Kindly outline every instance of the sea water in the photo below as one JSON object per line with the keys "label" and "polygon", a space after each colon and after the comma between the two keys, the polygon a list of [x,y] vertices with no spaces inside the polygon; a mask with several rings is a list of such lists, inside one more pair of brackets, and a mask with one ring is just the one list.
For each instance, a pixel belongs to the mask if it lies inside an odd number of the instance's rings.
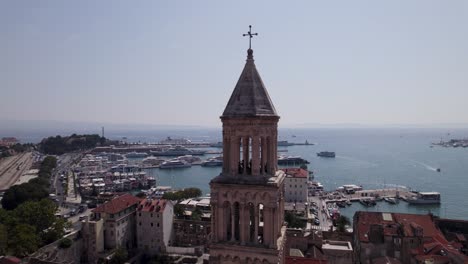
{"label": "sea water", "polygon": [[[311,162],[307,167],[314,172],[315,179],[323,184],[325,189],[331,191],[344,184],[361,184],[365,189],[407,187],[420,191],[435,191],[441,193],[441,205],[410,205],[403,201],[396,205],[380,202],[374,207],[364,207],[358,202],[349,207],[340,209],[343,214],[351,218],[356,210],[414,213],[431,213],[443,217],[461,219],[468,219],[468,148],[446,148],[437,146],[431,147],[431,143],[452,138],[461,138],[468,137],[468,129],[417,129],[387,128],[373,129],[369,128],[343,129],[279,129],[279,140],[286,140],[303,144],[306,140],[315,145],[307,146],[299,145],[279,148],[288,150],[281,155],[299,155]],[[209,181],[220,173],[222,167],[210,167],[192,166],[191,168],[173,169],[150,169],[147,173],[157,178],[158,185],[168,185],[174,188],[199,187],[205,194],[209,193]],[[192,129],[183,131],[177,130],[171,131],[141,132],[134,136],[130,133],[125,135],[129,141],[156,142],[168,136],[174,138],[183,137],[200,142],[216,142],[221,140],[221,131],[214,129]],[[336,158],[317,157],[316,153],[322,151],[336,151]],[[442,170],[437,173],[437,167]],[[207,158],[214,155],[202,157]]]}

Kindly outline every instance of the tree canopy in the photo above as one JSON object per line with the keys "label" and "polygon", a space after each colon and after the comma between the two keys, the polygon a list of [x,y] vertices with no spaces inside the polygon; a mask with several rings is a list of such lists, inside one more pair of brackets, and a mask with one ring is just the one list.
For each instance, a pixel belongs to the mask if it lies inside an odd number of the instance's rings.
{"label": "tree canopy", "polygon": [[346,226],[349,225],[350,225],[350,219],[343,215],[339,215],[341,216],[336,220],[335,221],[337,229],[337,231],[341,232],[345,232],[346,230]]}
{"label": "tree canopy", "polygon": [[304,221],[298,217],[294,213],[289,211],[285,211],[285,221],[288,223],[288,227],[297,228],[304,228],[306,225],[306,221]]}
{"label": "tree canopy", "polygon": [[185,199],[197,197],[201,196],[202,192],[199,188],[187,188],[185,189],[180,191],[172,192],[168,192],[164,193],[163,197],[161,198],[174,201],[179,201]]}
{"label": "tree canopy", "polygon": [[0,254],[12,254],[19,257],[26,256],[35,251],[40,247],[44,245],[52,242],[64,236],[64,228],[69,227],[70,223],[61,218],[56,217],[55,214],[57,207],[53,202],[48,199],[44,199],[40,201],[29,201],[19,205],[16,209],[8,211],[0,208]]}
{"label": "tree canopy", "polygon": [[49,137],[42,140],[39,146],[39,149],[46,154],[59,155],[69,152],[80,150],[84,150],[94,148],[99,144],[104,146],[106,139],[96,134],[89,134],[81,135],[73,134],[70,136],[63,137],[58,135],[54,137]]}
{"label": "tree canopy", "polygon": [[1,202],[4,209],[10,210],[14,209],[21,204],[27,201],[38,201],[49,196],[49,188],[50,182],[49,182],[52,171],[56,166],[56,158],[52,156],[47,156],[42,162],[39,170],[38,177],[28,182],[19,185],[15,185],[9,188],[4,194],[4,196]]}

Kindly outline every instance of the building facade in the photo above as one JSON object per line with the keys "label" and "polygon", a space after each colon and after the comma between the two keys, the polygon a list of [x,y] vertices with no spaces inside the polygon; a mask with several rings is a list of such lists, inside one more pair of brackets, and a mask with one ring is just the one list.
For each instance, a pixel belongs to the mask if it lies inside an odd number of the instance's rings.
{"label": "building facade", "polygon": [[221,118],[223,125],[223,168],[221,174],[210,181],[211,195],[212,221],[212,242],[210,248],[210,263],[283,263],[283,250],[285,233],[284,220],[284,171],[277,171],[277,126],[279,118],[255,66],[253,56],[253,50],[249,49],[246,63],[241,75]]}
{"label": "building facade", "polygon": [[135,214],[140,199],[129,194],[124,194],[113,199],[101,205],[93,210],[91,216],[83,222],[82,230],[84,241],[84,254],[88,263],[95,263],[99,258],[104,256],[109,252],[119,247],[130,249],[136,246]]}
{"label": "building facade", "polygon": [[468,257],[462,253],[460,244],[448,242],[441,231],[436,225],[434,216],[430,215],[402,214],[397,213],[365,212],[356,212],[353,220],[355,259],[356,263],[374,263],[378,260],[384,258],[389,258],[394,259],[394,263],[468,263]]}
{"label": "building facade", "polygon": [[154,199],[149,198],[142,200],[138,206],[136,214],[136,227],[137,245],[140,250],[147,254],[153,255],[161,253],[166,251],[167,246],[169,246],[172,236],[174,210],[173,209],[173,205],[171,201],[160,199]]}
{"label": "building facade", "polygon": [[307,202],[308,192],[308,171],[301,168],[287,168],[282,170],[286,173],[286,177],[284,181],[284,188],[285,190],[284,194],[286,202],[297,203],[303,203]]}

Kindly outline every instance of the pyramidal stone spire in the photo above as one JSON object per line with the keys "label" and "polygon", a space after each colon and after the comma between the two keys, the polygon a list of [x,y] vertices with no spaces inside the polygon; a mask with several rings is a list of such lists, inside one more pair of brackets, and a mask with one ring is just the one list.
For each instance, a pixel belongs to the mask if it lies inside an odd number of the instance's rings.
{"label": "pyramidal stone spire", "polygon": [[248,49],[247,61],[233,92],[223,113],[222,117],[244,117],[267,116],[278,116],[266,89],[254,63],[253,54],[253,49]]}

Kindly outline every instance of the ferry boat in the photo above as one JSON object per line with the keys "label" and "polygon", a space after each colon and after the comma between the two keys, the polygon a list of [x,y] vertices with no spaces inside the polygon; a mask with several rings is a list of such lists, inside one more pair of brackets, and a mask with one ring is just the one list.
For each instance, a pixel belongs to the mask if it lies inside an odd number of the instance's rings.
{"label": "ferry boat", "polygon": [[440,204],[440,193],[438,192],[417,192],[417,196],[415,197],[411,197],[407,199],[407,202],[411,204]]}
{"label": "ferry boat", "polygon": [[322,157],[327,157],[334,158],[335,156],[335,152],[323,151],[318,153],[317,152],[317,156]]}
{"label": "ferry boat", "polygon": [[151,156],[142,160],[142,168],[155,168],[162,164],[166,160],[157,157]]}
{"label": "ferry boat", "polygon": [[127,153],[126,156],[128,158],[145,158],[149,155],[148,154],[141,152],[129,152],[131,153]]}
{"label": "ferry boat", "polygon": [[176,158],[179,160],[185,161],[192,164],[194,163],[198,163],[198,165],[201,161],[201,159],[199,157],[191,155],[183,155],[185,156],[180,156]]}
{"label": "ferry boat", "polygon": [[154,156],[175,156],[194,155],[203,155],[207,152],[203,150],[194,150],[188,149],[179,145],[174,147],[173,147],[166,150],[158,151],[151,151],[150,153]]}
{"label": "ferry boat", "polygon": [[159,168],[162,169],[183,168],[191,167],[191,164],[185,161],[177,159],[171,159],[173,160],[169,160],[162,163]]}
{"label": "ferry boat", "polygon": [[209,167],[222,166],[223,164],[223,158],[221,155],[220,157],[216,157],[210,158],[206,160],[201,163],[201,166]]}
{"label": "ferry boat", "polygon": [[281,156],[279,157],[278,158],[278,165],[292,165],[309,164],[309,162],[299,156]]}

